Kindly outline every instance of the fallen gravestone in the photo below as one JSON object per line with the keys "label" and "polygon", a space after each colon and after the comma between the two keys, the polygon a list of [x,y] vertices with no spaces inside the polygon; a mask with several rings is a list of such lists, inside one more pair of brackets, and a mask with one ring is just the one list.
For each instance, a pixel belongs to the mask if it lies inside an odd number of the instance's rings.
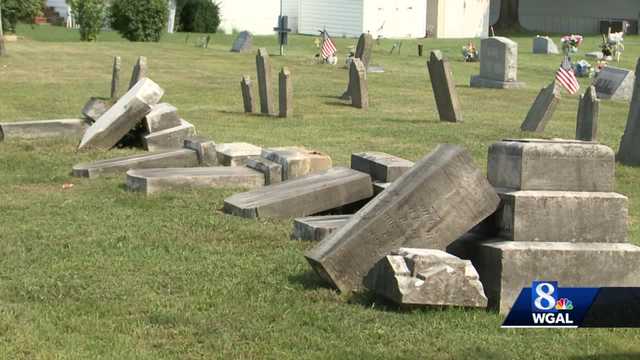
{"label": "fallen gravestone", "polygon": [[490,37],[482,40],[481,44],[480,59],[480,75],[472,77],[470,83],[471,87],[510,89],[525,87],[524,83],[517,81],[518,57],[518,44],[510,39],[503,37]]}
{"label": "fallen gravestone", "polygon": [[458,122],[462,122],[462,117],[459,98],[456,89],[450,65],[439,50],[431,51],[430,59],[427,63],[428,70],[440,119],[441,121]]}
{"label": "fallen gravestone", "polygon": [[366,69],[361,61],[356,58],[351,62],[350,69],[349,78],[351,101],[353,106],[362,109],[368,109],[369,104],[367,76]]}
{"label": "fallen gravestone", "polygon": [[272,73],[269,55],[265,48],[260,48],[256,56],[256,63],[258,79],[258,83],[260,102],[261,114],[271,115],[275,114],[275,104],[273,96]]}
{"label": "fallen gravestone", "polygon": [[357,202],[372,197],[371,179],[368,175],[351,169],[336,167],[320,173],[313,174],[266,187],[248,192],[234,195],[226,199],[224,203],[224,212],[230,214],[247,218],[260,218],[264,217],[279,218],[291,218],[308,216]]}
{"label": "fallen gravestone", "polygon": [[120,81],[121,63],[121,59],[119,56],[115,56],[113,60],[112,77],[111,85],[110,98],[113,102],[117,99],[118,95]]}
{"label": "fallen gravestone", "polygon": [[598,98],[605,100],[614,100],[629,101],[633,94],[634,79],[635,75],[633,71],[625,69],[617,68],[611,66],[607,66],[598,73],[592,85],[595,86]]}
{"label": "fallen gravestone", "polygon": [[133,68],[132,75],[129,85],[129,89],[133,88],[140,80],[147,77],[148,68],[147,63],[147,58],[143,56],[140,56],[137,61]]}
{"label": "fallen gravestone", "polygon": [[242,77],[241,83],[241,90],[243,99],[244,113],[251,113],[255,112],[255,100],[252,87],[252,83],[250,77],[246,75]]}
{"label": "fallen gravestone", "polygon": [[296,178],[308,175],[312,173],[326,171],[332,167],[332,159],[327,155],[320,152],[307,150],[303,147],[281,147],[277,148],[271,148],[263,149],[261,153],[261,157],[272,161],[281,165],[282,173],[282,181],[290,180]]}
{"label": "fallen gravestone", "polygon": [[291,77],[291,73],[287,67],[283,67],[279,75],[279,116],[284,118],[289,117],[293,115],[293,86]]}
{"label": "fallen gravestone", "polygon": [[246,188],[252,189],[264,186],[264,175],[257,171],[244,167],[193,167],[191,168],[170,168],[148,169],[135,169],[127,171],[127,186],[129,190],[143,192],[147,194],[151,194],[173,190],[200,188],[219,188],[223,187]]}
{"label": "fallen gravestone", "polygon": [[580,98],[578,112],[577,116],[576,137],[577,140],[588,141],[596,141],[598,128],[599,110],[600,101],[597,97],[596,91],[594,86],[590,86]]}
{"label": "fallen gravestone", "polygon": [[261,155],[262,148],[248,143],[225,143],[216,145],[216,151],[219,165],[226,166],[244,166],[251,157],[255,157]]}
{"label": "fallen gravestone", "polygon": [[107,112],[112,105],[111,101],[95,97],[91,97],[85,105],[81,111],[82,115],[87,119],[92,122],[96,121],[103,115]]}
{"label": "fallen gravestone", "polygon": [[[622,137],[617,158],[622,163],[628,165],[640,165],[640,77],[636,77],[634,86],[633,97],[631,103],[627,122],[624,134]],[[636,69],[636,75],[640,70],[640,60],[639,58]]]}
{"label": "fallen gravestone", "polygon": [[505,140],[492,144],[489,149],[488,162],[488,180],[494,187],[501,188],[524,190],[577,191],[612,192],[615,183],[614,170],[615,166],[614,153],[609,147],[602,145],[577,141],[555,140],[521,139],[523,140]]}
{"label": "fallen gravestone", "polygon": [[276,184],[282,182],[282,167],[280,164],[262,157],[251,157],[246,161],[246,166],[250,168],[260,172],[264,175],[265,179],[265,185],[271,185]]}
{"label": "fallen gravestone", "polygon": [[433,305],[438,306],[454,306],[487,308],[487,300],[483,286],[479,279],[479,275],[470,260],[464,260],[440,250],[402,248],[382,258],[371,271],[365,280],[368,289],[372,289],[375,293],[401,306]]}
{"label": "fallen gravestone", "polygon": [[238,35],[233,44],[231,51],[232,52],[244,53],[253,51],[253,38],[251,33],[247,31],[241,31]]}
{"label": "fallen gravestone", "polygon": [[294,219],[294,226],[292,236],[292,238],[296,240],[319,241],[323,239],[348,222],[351,216],[352,215],[330,215],[326,216],[313,216]]}
{"label": "fallen gravestone", "polygon": [[184,144],[185,139],[196,135],[195,127],[191,124],[184,120],[181,120],[181,124],[178,126],[154,132],[145,136],[144,137],[144,145],[146,150],[151,151],[159,151],[182,148]]}
{"label": "fallen gravestone", "polygon": [[149,133],[153,133],[183,125],[177,112],[177,108],[167,103],[161,103],[156,105],[153,105],[151,111],[145,116],[145,127]]}
{"label": "fallen gravestone", "polygon": [[12,139],[27,139],[44,138],[67,137],[76,139],[82,137],[82,134],[89,128],[89,123],[84,119],[60,119],[58,120],[31,121],[11,122],[0,123],[0,141]]}
{"label": "fallen gravestone", "polygon": [[384,182],[374,181],[373,183],[373,187],[374,195],[376,196],[388,188],[391,184],[390,182]]}
{"label": "fallen gravestone", "polygon": [[551,38],[546,36],[535,36],[533,43],[533,54],[560,54],[557,46]]}
{"label": "fallen gravestone", "polygon": [[216,146],[215,142],[205,138],[196,136],[185,138],[184,143],[184,148],[189,149],[196,151],[197,155],[198,161],[201,165],[209,167],[218,165],[218,160],[217,155]]}
{"label": "fallen gravestone", "polygon": [[521,126],[521,131],[538,132],[543,132],[547,123],[551,118],[557,107],[557,105],[560,100],[560,89],[555,82],[542,89],[536,98],[529,111],[524,121]]}
{"label": "fallen gravestone", "polygon": [[151,110],[151,106],[157,104],[164,93],[163,89],[150,79],[145,78],[139,82],[121,98],[88,129],[84,135],[79,146],[80,150],[92,147],[108,149],[112,147],[144,118]]}
{"label": "fallen gravestone", "polygon": [[131,169],[174,167],[196,167],[200,165],[197,152],[190,149],[181,149],[177,150],[140,154],[97,161],[92,163],[83,163],[74,166],[72,171],[73,176],[80,177],[96,178],[105,175],[120,175]]}
{"label": "fallen gravestone", "polygon": [[361,209],[344,226],[322,241],[305,255],[311,266],[320,277],[343,292],[362,290],[364,278],[377,261],[394,250],[404,246],[444,250],[451,243],[493,213],[498,207],[499,197],[486,179],[482,171],[475,166],[470,156],[461,147],[450,145],[440,145]]}
{"label": "fallen gravestone", "polygon": [[390,183],[396,180],[413,167],[415,163],[383,152],[363,152],[361,153],[355,153],[351,155],[351,168],[369,174],[375,182]]}

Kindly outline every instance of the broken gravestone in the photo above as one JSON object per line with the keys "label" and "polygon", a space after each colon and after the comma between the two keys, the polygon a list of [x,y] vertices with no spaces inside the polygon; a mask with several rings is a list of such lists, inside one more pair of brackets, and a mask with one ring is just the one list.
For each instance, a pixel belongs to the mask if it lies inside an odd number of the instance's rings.
{"label": "broken gravestone", "polygon": [[260,172],[264,174],[265,180],[265,185],[270,185],[282,182],[282,167],[280,164],[262,157],[250,157],[247,161],[246,166],[250,168]]}
{"label": "broken gravestone", "polygon": [[112,105],[110,101],[102,98],[92,97],[85,105],[81,111],[82,115],[91,122],[97,121]]}
{"label": "broken gravestone", "polygon": [[475,166],[469,154],[460,147],[452,145],[439,145],[435,150],[424,158],[356,213],[349,222],[305,254],[311,266],[320,277],[343,292],[356,291],[363,289],[363,279],[379,259],[389,254],[392,250],[404,247],[430,248],[443,250],[451,243],[489,216],[498,208],[499,198],[481,170]]}
{"label": "broken gravestone", "polygon": [[439,50],[431,51],[431,55],[427,65],[439,115],[441,121],[456,122],[462,122],[462,116],[460,102],[456,89],[450,65]]}
{"label": "broken gravestone", "polygon": [[251,113],[255,112],[255,100],[253,92],[251,79],[248,75],[243,76],[240,84],[241,86],[241,91],[243,99],[244,113]]}
{"label": "broken gravestone", "polygon": [[185,139],[196,135],[195,127],[187,121],[180,119],[180,125],[155,132],[145,135],[143,139],[145,148],[149,151],[158,151],[183,148]]}
{"label": "broken gravestone", "polygon": [[577,116],[576,137],[577,140],[588,141],[596,141],[597,137],[600,101],[597,97],[597,94],[594,86],[590,86],[580,98],[578,112]]}
{"label": "broken gravestone", "polygon": [[294,227],[292,235],[292,238],[296,240],[319,241],[326,237],[348,222],[351,216],[352,215],[329,215],[325,216],[313,216],[294,219]]}
{"label": "broken gravestone", "polygon": [[11,139],[25,139],[67,137],[76,139],[81,137],[89,126],[87,120],[83,119],[61,119],[57,120],[48,120],[32,121],[10,122],[0,123],[0,141]]}
{"label": "broken gravestone", "polygon": [[253,51],[253,37],[251,33],[247,31],[241,31],[238,35],[233,44],[231,51],[232,52],[244,53]]}
{"label": "broken gravestone", "polygon": [[524,121],[521,126],[521,131],[538,132],[543,132],[548,121],[550,120],[554,113],[560,100],[560,89],[554,81],[553,83],[541,90],[531,107]]}
{"label": "broken gravestone", "polygon": [[382,152],[362,152],[360,153],[355,153],[351,155],[351,168],[369,174],[373,180],[383,183],[391,183],[399,178],[413,167],[414,163],[408,160]]}
{"label": "broken gravestone", "polygon": [[162,103],[155,105],[153,105],[151,111],[145,116],[145,125],[148,132],[151,133],[157,132],[182,125],[181,120],[177,112],[177,108],[170,104],[166,103]]}
{"label": "broken gravestone", "polygon": [[261,157],[277,163],[281,165],[282,173],[282,181],[289,180],[307,175],[313,173],[321,172],[332,168],[332,159],[327,155],[318,151],[308,150],[303,147],[278,147],[276,148],[267,148],[262,150]]}
{"label": "broken gravestone", "polygon": [[224,166],[244,166],[250,158],[258,156],[261,154],[262,148],[248,143],[238,142],[240,143],[225,143],[216,145],[216,151],[219,165]]}
{"label": "broken gravestone", "polygon": [[285,118],[293,115],[293,86],[291,77],[291,73],[287,67],[283,67],[279,75],[279,117]]}
{"label": "broken gravestone", "polygon": [[[628,118],[624,134],[622,137],[617,158],[622,163],[628,165],[640,165],[640,74],[635,80],[632,100],[630,106]],[[640,58],[637,63],[636,74],[640,71]]]}
{"label": "broken gravestone", "polygon": [[351,62],[349,76],[349,83],[351,99],[352,104],[354,107],[366,110],[369,106],[368,88],[366,68],[360,60],[356,58]]}
{"label": "broken gravestone", "polygon": [[203,166],[217,166],[218,164],[216,146],[215,142],[203,137],[196,136],[192,136],[184,139],[184,148],[189,149],[196,151],[199,163]]}
{"label": "broken gravestone", "polygon": [[372,290],[377,294],[401,306],[451,306],[487,308],[487,300],[478,273],[469,260],[464,260],[440,250],[402,248],[381,259],[368,275],[365,281],[368,288]]}
{"label": "broken gravestone", "polygon": [[139,81],[148,76],[147,58],[143,56],[140,56],[137,61],[133,68],[132,75],[129,85],[129,89],[133,88]]}
{"label": "broken gravestone", "polygon": [[260,103],[261,113],[267,115],[271,115],[275,114],[275,104],[273,96],[272,71],[269,55],[265,48],[260,48],[256,56],[256,62]]}

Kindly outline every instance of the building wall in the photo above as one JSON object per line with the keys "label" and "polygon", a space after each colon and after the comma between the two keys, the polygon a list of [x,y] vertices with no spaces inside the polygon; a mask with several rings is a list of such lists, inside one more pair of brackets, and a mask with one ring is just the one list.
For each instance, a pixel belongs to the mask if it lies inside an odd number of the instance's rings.
{"label": "building wall", "polygon": [[363,2],[368,0],[299,0],[299,19],[298,17],[299,32],[303,34],[318,35],[318,30],[326,29],[332,37],[348,36],[351,37],[359,36],[363,31]]}
{"label": "building wall", "polygon": [[428,23],[427,28],[432,31],[434,36],[438,38],[469,38],[484,37],[488,36],[488,32],[490,16],[490,0],[429,0],[427,11]]}
{"label": "building wall", "polygon": [[374,38],[380,36],[387,38],[421,38],[426,36],[426,12],[427,0],[365,0],[364,3],[363,32],[369,32]]}
{"label": "building wall", "polygon": [[282,0],[283,11],[283,15],[288,16],[288,20],[289,28],[291,28],[293,33],[297,33],[298,31],[299,4],[300,0]]}
{"label": "building wall", "polygon": [[267,35],[274,34],[273,28],[277,26],[277,21],[280,14],[280,0],[217,0],[220,7],[221,21],[220,28],[226,33],[230,33],[234,31],[249,31],[257,35]]}

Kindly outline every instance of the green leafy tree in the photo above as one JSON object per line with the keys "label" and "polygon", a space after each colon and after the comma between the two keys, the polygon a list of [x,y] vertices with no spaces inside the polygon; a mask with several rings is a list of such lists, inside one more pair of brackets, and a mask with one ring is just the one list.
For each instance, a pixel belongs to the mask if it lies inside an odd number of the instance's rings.
{"label": "green leafy tree", "polygon": [[80,36],[82,41],[97,41],[98,36],[104,24],[106,5],[104,0],[67,0],[67,2],[71,7],[77,23],[80,28]]}
{"label": "green leafy tree", "polygon": [[0,4],[2,16],[2,25],[4,31],[15,33],[16,27],[18,22],[21,21],[29,23],[33,23],[34,18],[40,14],[41,14],[43,7],[43,0],[0,0]]}
{"label": "green leafy tree", "polygon": [[168,17],[168,5],[166,0],[113,0],[110,10],[111,14],[111,24],[112,28],[118,31],[122,36],[131,41],[159,41],[162,34],[166,26]]}
{"label": "green leafy tree", "polygon": [[205,33],[215,33],[220,23],[219,12],[219,7],[210,0],[187,0],[181,9],[179,18],[181,31]]}

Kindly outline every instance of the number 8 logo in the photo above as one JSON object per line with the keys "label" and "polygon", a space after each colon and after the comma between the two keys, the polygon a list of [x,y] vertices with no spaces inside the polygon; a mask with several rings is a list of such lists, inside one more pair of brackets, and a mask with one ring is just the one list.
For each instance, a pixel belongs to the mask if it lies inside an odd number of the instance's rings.
{"label": "number 8 logo", "polygon": [[554,286],[550,283],[540,283],[534,288],[537,295],[534,301],[535,308],[545,311],[551,310],[555,308],[556,304],[556,300],[554,296],[556,290]]}

